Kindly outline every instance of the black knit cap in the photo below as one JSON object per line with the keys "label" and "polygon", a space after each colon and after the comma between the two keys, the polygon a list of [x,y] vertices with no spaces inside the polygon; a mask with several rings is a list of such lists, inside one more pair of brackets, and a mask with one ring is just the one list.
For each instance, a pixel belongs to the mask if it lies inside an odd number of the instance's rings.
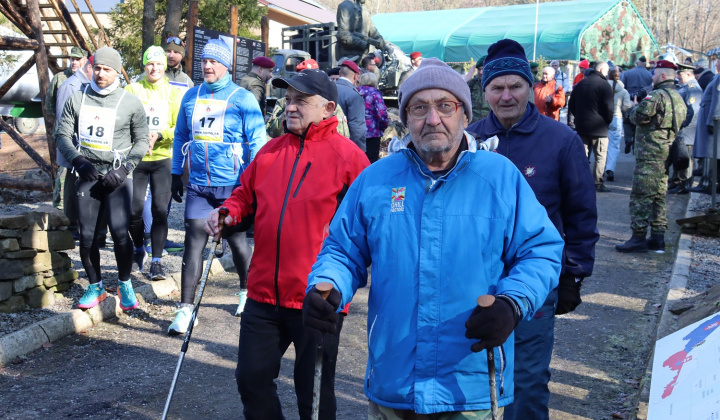
{"label": "black knit cap", "polygon": [[524,48],[516,41],[511,39],[503,39],[489,46],[487,57],[485,59],[482,80],[483,90],[491,80],[500,76],[514,74],[523,77],[531,87],[533,84],[533,77],[530,69],[530,65],[527,59]]}

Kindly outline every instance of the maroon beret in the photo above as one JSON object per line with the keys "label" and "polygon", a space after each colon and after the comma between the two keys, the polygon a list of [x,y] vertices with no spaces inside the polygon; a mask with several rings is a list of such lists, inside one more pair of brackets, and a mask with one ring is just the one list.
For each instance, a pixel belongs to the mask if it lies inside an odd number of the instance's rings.
{"label": "maroon beret", "polygon": [[410,54],[410,58],[413,60],[419,57],[422,57],[422,53],[415,51],[417,52],[413,52]]}
{"label": "maroon beret", "polygon": [[656,62],[655,68],[667,68],[677,70],[678,68],[677,64],[673,63],[672,61],[664,60],[660,60]]}
{"label": "maroon beret", "polygon": [[360,70],[356,63],[352,61],[346,60],[341,63],[341,66],[345,66],[349,68],[354,72],[357,74],[360,74]]}
{"label": "maroon beret", "polygon": [[260,56],[252,60],[252,64],[263,68],[274,68],[275,64],[273,60],[269,58],[264,56]]}

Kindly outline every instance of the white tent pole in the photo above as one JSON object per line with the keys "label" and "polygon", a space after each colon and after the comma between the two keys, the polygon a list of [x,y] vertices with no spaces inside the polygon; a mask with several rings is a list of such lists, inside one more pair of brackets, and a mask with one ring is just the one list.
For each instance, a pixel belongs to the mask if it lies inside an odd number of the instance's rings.
{"label": "white tent pole", "polygon": [[535,27],[534,35],[533,56],[533,61],[535,61],[536,57],[537,34],[538,28],[538,22],[539,4],[539,0],[537,0],[536,2],[536,6]]}

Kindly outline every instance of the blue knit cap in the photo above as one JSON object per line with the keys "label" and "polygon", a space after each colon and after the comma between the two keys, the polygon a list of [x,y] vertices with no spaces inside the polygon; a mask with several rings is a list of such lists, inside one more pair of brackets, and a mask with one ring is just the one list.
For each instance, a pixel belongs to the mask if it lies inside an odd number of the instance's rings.
{"label": "blue knit cap", "polygon": [[481,83],[484,90],[491,80],[499,76],[515,74],[524,78],[531,87],[533,84],[533,76],[530,70],[530,66],[523,47],[517,42],[511,39],[503,39],[491,45],[488,50],[488,54],[485,59]]}
{"label": "blue knit cap", "polygon": [[232,54],[228,45],[224,42],[218,39],[212,39],[204,46],[202,54],[201,59],[212,59],[222,64],[229,69],[231,67],[232,59]]}

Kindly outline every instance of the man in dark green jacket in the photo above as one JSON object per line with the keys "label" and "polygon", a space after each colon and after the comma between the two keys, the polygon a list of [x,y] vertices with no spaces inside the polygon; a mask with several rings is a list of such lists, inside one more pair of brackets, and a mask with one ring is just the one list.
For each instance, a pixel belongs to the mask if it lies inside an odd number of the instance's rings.
{"label": "man in dark green jacket", "polygon": [[239,85],[249,91],[254,95],[260,106],[263,117],[265,117],[267,105],[266,100],[266,84],[273,76],[273,71],[275,64],[269,57],[260,56],[252,60],[253,65],[251,71],[239,81]]}

